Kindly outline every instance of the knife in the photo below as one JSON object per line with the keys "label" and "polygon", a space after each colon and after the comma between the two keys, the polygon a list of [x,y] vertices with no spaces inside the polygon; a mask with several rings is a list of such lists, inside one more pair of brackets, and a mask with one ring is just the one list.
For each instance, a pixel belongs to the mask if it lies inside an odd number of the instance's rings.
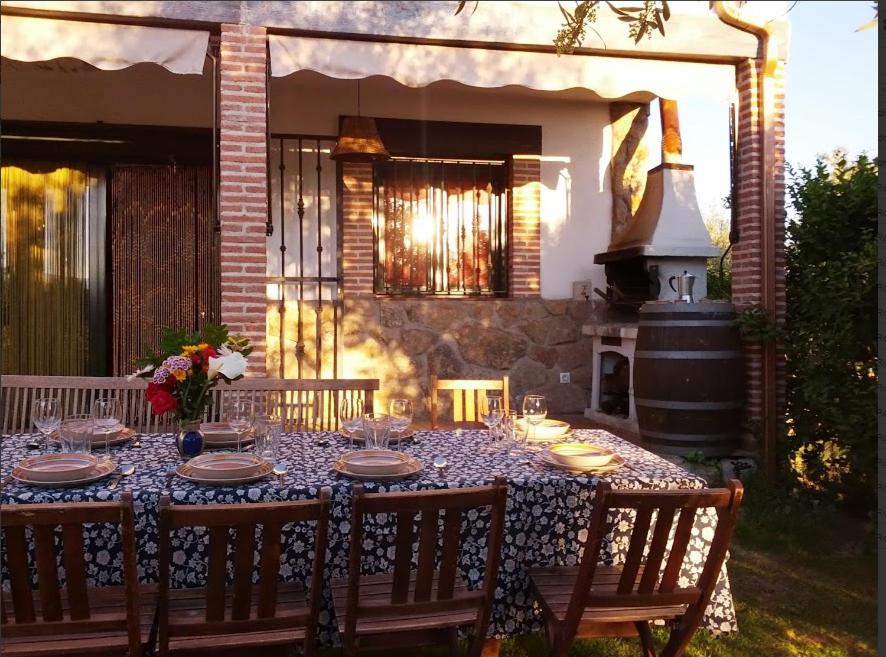
{"label": "knife", "polygon": [[121,480],[123,475],[118,473],[114,475],[112,479],[108,485],[108,490],[115,490]]}

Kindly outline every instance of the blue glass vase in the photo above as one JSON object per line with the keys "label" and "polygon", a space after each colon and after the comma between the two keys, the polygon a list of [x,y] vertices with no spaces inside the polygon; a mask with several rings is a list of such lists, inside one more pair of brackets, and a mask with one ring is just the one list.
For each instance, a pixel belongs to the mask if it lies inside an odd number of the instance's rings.
{"label": "blue glass vase", "polygon": [[201,454],[204,448],[204,435],[200,430],[200,421],[180,422],[178,433],[176,436],[176,447],[181,457],[189,459]]}

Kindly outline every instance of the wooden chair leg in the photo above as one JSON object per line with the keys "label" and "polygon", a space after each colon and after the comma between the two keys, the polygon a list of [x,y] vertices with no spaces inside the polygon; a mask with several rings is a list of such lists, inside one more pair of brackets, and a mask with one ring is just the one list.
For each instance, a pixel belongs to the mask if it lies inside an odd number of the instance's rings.
{"label": "wooden chair leg", "polygon": [[454,627],[449,629],[449,653],[450,657],[458,657],[459,653],[458,634],[458,627]]}
{"label": "wooden chair leg", "polygon": [[648,623],[644,621],[639,621],[635,623],[643,652],[643,657],[656,657],[655,649],[651,631]]}

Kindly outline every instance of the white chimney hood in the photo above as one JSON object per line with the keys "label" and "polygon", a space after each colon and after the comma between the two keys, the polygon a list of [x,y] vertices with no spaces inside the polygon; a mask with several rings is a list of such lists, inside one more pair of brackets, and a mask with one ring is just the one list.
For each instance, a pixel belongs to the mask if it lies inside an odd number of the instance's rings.
{"label": "white chimney hood", "polygon": [[603,264],[637,257],[706,258],[720,256],[720,250],[712,244],[698,207],[694,184],[693,169],[691,165],[665,162],[649,171],[643,199],[629,227],[611,243],[608,251],[594,255],[595,264]]}

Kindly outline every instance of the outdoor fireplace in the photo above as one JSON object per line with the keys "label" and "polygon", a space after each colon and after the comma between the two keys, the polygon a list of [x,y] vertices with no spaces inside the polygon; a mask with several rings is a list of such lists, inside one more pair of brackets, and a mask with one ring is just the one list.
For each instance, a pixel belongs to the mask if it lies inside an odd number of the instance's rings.
{"label": "outdoor fireplace", "polygon": [[[681,162],[682,151],[676,102],[661,98],[662,163],[648,172],[644,196],[636,213],[626,229],[614,237],[607,251],[594,255],[594,264],[604,264],[607,284],[606,291],[595,289],[596,293],[604,298],[621,321],[584,326],[583,334],[593,336],[593,374],[591,407],[586,410],[586,417],[624,429],[637,431],[633,393],[631,385],[637,329],[636,311],[646,302],[660,300],[672,301],[678,298],[668,281],[685,273],[695,276],[694,301],[706,297],[706,271],[708,258],[719,256],[719,250],[712,244],[697,204],[692,166]],[[613,387],[626,373],[628,384],[627,414],[617,392],[613,397]],[[613,360],[617,356],[627,362]]]}

